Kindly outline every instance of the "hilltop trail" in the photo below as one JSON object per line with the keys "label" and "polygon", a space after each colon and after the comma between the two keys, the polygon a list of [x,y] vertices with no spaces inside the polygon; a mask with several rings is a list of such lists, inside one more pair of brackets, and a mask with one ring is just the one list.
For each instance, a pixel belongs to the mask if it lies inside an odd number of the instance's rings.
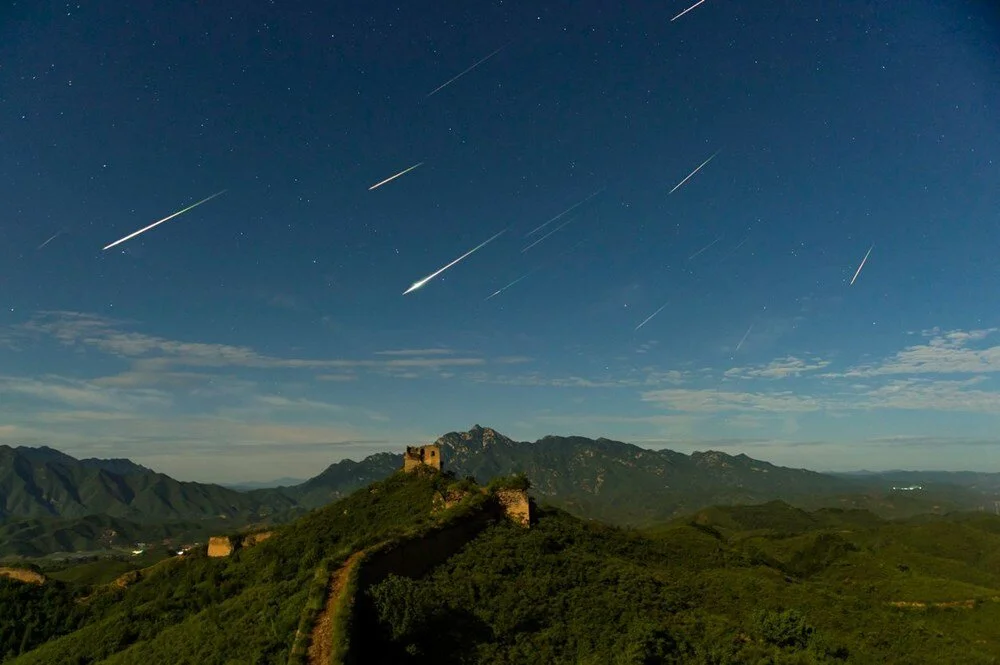
{"label": "hilltop trail", "polygon": [[346,575],[356,560],[365,554],[363,549],[349,556],[342,566],[330,575],[326,602],[314,625],[308,650],[308,665],[326,665],[330,662],[333,642],[332,625],[332,617],[336,603],[344,587]]}

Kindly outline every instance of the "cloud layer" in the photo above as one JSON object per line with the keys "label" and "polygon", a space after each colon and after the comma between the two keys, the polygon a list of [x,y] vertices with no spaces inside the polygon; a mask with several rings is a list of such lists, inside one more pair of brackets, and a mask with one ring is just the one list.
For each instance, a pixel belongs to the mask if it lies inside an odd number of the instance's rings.
{"label": "cloud layer", "polygon": [[234,480],[314,472],[340,457],[396,448],[490,417],[531,439],[554,431],[644,441],[669,441],[674,448],[748,445],[779,455],[802,445],[803,433],[816,445],[839,433],[870,428],[857,445],[892,447],[918,436],[930,441],[943,440],[941,433],[912,431],[907,419],[948,413],[980,418],[980,431],[958,431],[948,440],[990,442],[987,424],[1000,425],[1000,394],[995,373],[1000,365],[1000,346],[990,344],[998,329],[915,332],[924,339],[878,361],[835,363],[838,353],[800,353],[734,366],[659,365],[650,360],[661,351],[651,341],[597,364],[593,373],[580,372],[583,363],[540,363],[524,355],[489,355],[440,347],[383,349],[358,357],[281,357],[241,345],[176,340],[136,331],[138,324],[77,312],[43,312],[0,333],[6,357],[41,354],[54,347],[81,355],[91,372],[0,373],[0,442],[55,446],[92,455],[128,456],[189,477],[198,467],[226,465]]}

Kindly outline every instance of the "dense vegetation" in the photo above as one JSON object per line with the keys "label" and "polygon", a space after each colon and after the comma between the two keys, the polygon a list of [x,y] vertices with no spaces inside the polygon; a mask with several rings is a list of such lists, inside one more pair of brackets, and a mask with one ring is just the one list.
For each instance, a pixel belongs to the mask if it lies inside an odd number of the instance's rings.
{"label": "dense vegetation", "polygon": [[[867,511],[830,509],[806,512],[779,501],[761,505],[713,507],[649,530],[612,527],[547,507],[529,530],[504,521],[477,526],[425,574],[399,571],[358,590],[354,605],[341,595],[339,606],[354,607],[332,647],[361,663],[526,663],[995,663],[1000,656],[1000,517],[981,513],[929,516],[890,523]],[[418,548],[433,531],[476,515],[490,503],[470,479],[460,480],[446,473],[396,474],[279,529],[272,538],[223,558],[208,558],[203,548],[127,573],[136,562],[101,560],[45,573],[51,578],[42,586],[0,579],[0,658],[5,664],[198,662],[203,663],[303,663],[312,626],[325,601],[326,581],[351,555],[371,546],[406,542]],[[511,476],[491,482],[492,489],[529,487],[525,476]],[[442,499],[463,493],[464,500],[446,511]],[[124,571],[127,583],[107,583]]]}
{"label": "dense vegetation", "polygon": [[232,528],[231,521],[219,519],[197,521],[173,521],[141,523],[130,520],[101,515],[91,515],[73,519],[43,518],[8,520],[0,523],[0,558],[11,557],[43,557],[57,553],[113,551],[129,552],[140,542],[162,545],[165,541],[178,545],[191,541],[204,541],[209,534]]}
{"label": "dense vegetation", "polygon": [[264,519],[286,511],[296,505],[294,500],[274,490],[241,492],[210,484],[178,481],[125,460],[79,460],[50,448],[11,447],[0,444],[0,520],[20,520],[38,518],[72,519],[96,515],[140,521],[145,524],[162,521],[217,519]]}
{"label": "dense vegetation", "polygon": [[49,582],[43,585],[31,584],[0,577],[0,662],[5,662],[38,646],[54,636],[69,633],[79,626],[85,615],[75,601],[79,593],[59,582]]}
{"label": "dense vegetation", "polygon": [[951,663],[989,663],[1000,657],[1000,642],[993,627],[1000,616],[1000,518],[981,516],[892,524],[860,511],[826,511],[808,514],[778,502],[766,506],[716,509],[648,534],[581,522],[560,511],[547,511],[529,532],[505,523],[492,527],[432,574],[419,580],[393,576],[366,591],[378,613],[380,624],[364,627],[368,662],[503,663],[836,663],[840,662]]}
{"label": "dense vegetation", "polygon": [[[400,533],[413,532],[435,520],[431,513],[433,497],[454,480],[445,476],[403,476],[399,474],[305,517],[279,531],[275,537],[226,558],[208,558],[203,549],[163,561],[142,573],[137,582],[125,589],[113,584],[96,589],[72,622],[79,629],[60,638],[61,631],[49,625],[47,636],[58,637],[16,660],[20,663],[106,662],[119,663],[199,662],[286,663],[318,566],[336,567],[352,552]],[[21,633],[0,644],[0,653],[20,652]]]}

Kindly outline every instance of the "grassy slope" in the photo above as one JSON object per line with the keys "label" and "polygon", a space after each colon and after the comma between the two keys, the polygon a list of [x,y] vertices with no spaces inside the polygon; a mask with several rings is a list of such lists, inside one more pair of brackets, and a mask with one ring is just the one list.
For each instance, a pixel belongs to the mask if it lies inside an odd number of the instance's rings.
{"label": "grassy slope", "polygon": [[335,566],[355,550],[431,522],[432,499],[438,479],[395,476],[307,516],[279,531],[273,538],[226,559],[211,559],[201,554],[165,562],[151,575],[126,590],[108,588],[90,600],[86,627],[48,643],[14,661],[20,663],[74,662],[80,658],[120,663],[196,661],[207,662],[282,662],[286,661],[316,567],[322,563]]}

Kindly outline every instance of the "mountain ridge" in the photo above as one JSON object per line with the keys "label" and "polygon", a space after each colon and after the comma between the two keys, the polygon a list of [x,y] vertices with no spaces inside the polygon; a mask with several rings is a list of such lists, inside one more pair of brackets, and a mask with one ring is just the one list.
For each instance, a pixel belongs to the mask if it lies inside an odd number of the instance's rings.
{"label": "mountain ridge", "polygon": [[294,501],[274,491],[240,492],[217,485],[176,480],[125,459],[102,460],[94,458],[80,460],[49,447],[36,448],[0,446],[0,519],[64,518],[69,519],[98,515],[134,520],[153,521],[249,516],[258,519],[293,507]]}
{"label": "mountain ridge", "polygon": [[[522,472],[531,479],[535,498],[581,517],[634,526],[660,522],[713,505],[756,504],[779,499],[808,510],[826,507],[869,509],[886,518],[958,510],[995,510],[994,500],[1000,500],[1000,474],[896,472],[859,477],[783,467],[739,453],[734,455],[714,450],[683,453],[668,449],[653,450],[603,437],[547,435],[533,442],[517,441],[492,428],[475,425],[467,431],[451,431],[437,438],[446,471],[485,482],[496,476]],[[385,478],[401,468],[400,452],[377,452],[358,461],[346,459],[330,464],[321,473],[296,485],[264,489],[235,489],[213,484],[177,480],[126,459],[76,459],[51,447],[0,446],[0,523],[42,519],[45,524],[100,515],[146,524],[228,521],[233,529],[251,523],[281,522],[346,496],[356,489]],[[0,543],[0,552],[38,549],[32,543]],[[922,485],[922,491],[893,491],[893,485]],[[33,535],[33,543],[46,542]]]}

